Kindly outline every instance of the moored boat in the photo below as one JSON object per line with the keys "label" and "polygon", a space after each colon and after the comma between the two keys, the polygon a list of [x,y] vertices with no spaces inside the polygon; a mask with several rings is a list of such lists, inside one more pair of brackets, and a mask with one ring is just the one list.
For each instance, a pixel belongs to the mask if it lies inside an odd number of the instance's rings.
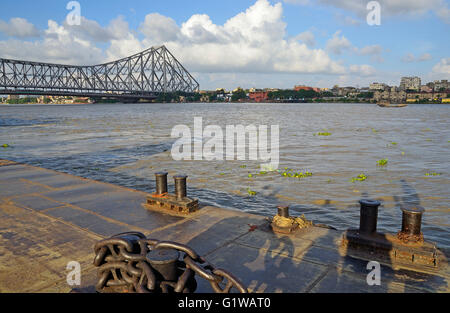
{"label": "moored boat", "polygon": [[406,107],[409,105],[405,103],[393,103],[386,101],[382,101],[384,102],[379,102],[376,104],[380,107],[399,108],[402,107]]}

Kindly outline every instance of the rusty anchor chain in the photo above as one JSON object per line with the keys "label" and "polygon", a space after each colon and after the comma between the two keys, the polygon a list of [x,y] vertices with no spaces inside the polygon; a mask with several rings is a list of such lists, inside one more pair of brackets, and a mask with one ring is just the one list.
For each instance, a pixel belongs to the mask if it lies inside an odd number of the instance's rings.
{"label": "rusty anchor chain", "polygon": [[188,246],[176,242],[148,239],[140,232],[128,232],[116,235],[97,243],[94,248],[95,253],[94,264],[98,269],[98,282],[96,286],[97,292],[159,293],[194,293],[197,287],[195,274],[208,281],[215,293],[230,293],[234,287],[239,293],[247,293],[247,289],[234,275],[225,270],[216,268]]}

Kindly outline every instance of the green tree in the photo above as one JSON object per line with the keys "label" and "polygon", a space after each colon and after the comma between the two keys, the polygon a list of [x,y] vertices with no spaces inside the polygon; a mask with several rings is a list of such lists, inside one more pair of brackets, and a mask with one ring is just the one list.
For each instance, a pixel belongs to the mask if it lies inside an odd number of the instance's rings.
{"label": "green tree", "polygon": [[234,102],[238,101],[242,99],[246,99],[247,96],[245,91],[243,89],[239,88],[235,91],[234,90],[231,100]]}

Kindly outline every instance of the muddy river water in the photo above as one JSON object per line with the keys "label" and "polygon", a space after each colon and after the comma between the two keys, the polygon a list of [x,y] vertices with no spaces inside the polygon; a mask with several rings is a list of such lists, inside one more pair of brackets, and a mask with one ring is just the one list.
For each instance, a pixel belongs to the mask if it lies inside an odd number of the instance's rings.
{"label": "muddy river water", "polygon": [[[420,205],[426,209],[423,224],[424,238],[437,242],[440,247],[450,248],[450,194],[449,190],[450,158],[450,105],[411,105],[405,108],[380,108],[372,104],[97,104],[93,105],[54,105],[0,106],[0,157],[150,192],[154,190],[154,172],[167,170],[170,176],[181,173],[188,174],[188,194],[208,204],[269,216],[275,214],[277,204],[290,204],[292,215],[304,214],[308,219],[344,230],[359,225],[359,199],[372,198],[382,201],[379,216],[379,231],[397,232],[401,226],[401,206]],[[261,172],[259,161],[193,160],[174,161],[171,152],[172,146],[177,139],[170,136],[174,125],[185,125],[194,131],[194,117],[203,118],[203,126],[216,125],[225,130],[227,125],[279,125],[279,171]],[[208,138],[193,137],[194,142],[207,142]],[[302,177],[288,177],[307,172],[313,174]],[[376,162],[387,159],[387,164],[381,166]],[[173,181],[169,179],[169,191],[173,191]]]}

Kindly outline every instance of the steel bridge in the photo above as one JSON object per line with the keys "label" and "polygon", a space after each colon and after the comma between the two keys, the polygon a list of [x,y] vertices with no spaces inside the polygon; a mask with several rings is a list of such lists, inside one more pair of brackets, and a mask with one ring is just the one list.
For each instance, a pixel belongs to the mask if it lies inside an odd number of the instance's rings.
{"label": "steel bridge", "polygon": [[159,94],[175,92],[193,93],[199,91],[199,84],[194,78],[170,52],[165,46],[150,48],[140,53],[115,61],[103,64],[90,66],[77,66],[24,61],[5,59],[0,59],[0,94],[19,95],[77,96],[81,97],[131,99],[155,99]]}

